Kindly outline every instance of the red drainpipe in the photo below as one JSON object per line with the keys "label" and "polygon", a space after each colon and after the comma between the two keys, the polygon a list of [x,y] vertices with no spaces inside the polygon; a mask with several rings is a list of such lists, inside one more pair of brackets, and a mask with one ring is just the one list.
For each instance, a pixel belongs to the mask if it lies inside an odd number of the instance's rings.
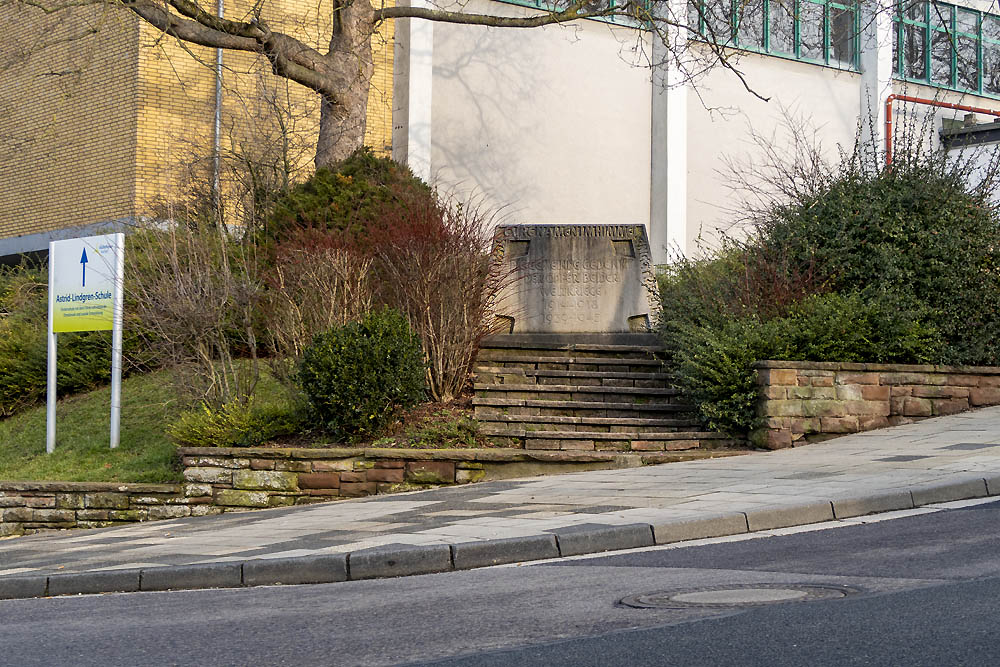
{"label": "red drainpipe", "polygon": [[1000,111],[965,105],[950,103],[929,99],[897,94],[891,94],[885,100],[885,140],[886,166],[892,165],[892,103],[897,100],[901,101],[949,109],[965,111],[971,113],[980,113],[1000,117]]}

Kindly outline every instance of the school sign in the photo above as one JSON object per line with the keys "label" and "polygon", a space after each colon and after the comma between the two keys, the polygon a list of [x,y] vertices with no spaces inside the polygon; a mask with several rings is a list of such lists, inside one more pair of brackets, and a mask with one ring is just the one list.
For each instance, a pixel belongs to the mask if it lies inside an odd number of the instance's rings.
{"label": "school sign", "polygon": [[47,451],[51,453],[55,446],[57,333],[109,330],[113,331],[111,355],[112,374],[111,429],[110,437],[112,449],[118,445],[119,437],[124,259],[124,235],[120,233],[50,242],[49,247],[49,299]]}

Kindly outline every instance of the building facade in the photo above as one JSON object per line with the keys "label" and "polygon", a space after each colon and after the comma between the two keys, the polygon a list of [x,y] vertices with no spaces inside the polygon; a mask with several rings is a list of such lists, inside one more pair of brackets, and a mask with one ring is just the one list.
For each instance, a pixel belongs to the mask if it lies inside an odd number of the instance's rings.
{"label": "building facade", "polygon": [[[696,253],[699,243],[711,243],[740,219],[739,194],[732,192],[731,169],[753,169],[765,156],[760,139],[780,154],[794,151],[791,124],[807,142],[818,142],[831,160],[861,137],[879,151],[885,146],[885,107],[891,95],[897,132],[912,131],[914,123],[938,131],[945,120],[963,119],[967,111],[901,100],[899,96],[962,106],[1000,110],[1000,9],[972,0],[961,5],[907,0],[900,4],[821,0],[704,0],[675,6],[675,15],[688,14],[687,47],[708,50],[707,41],[727,45],[726,56],[743,77],[721,65],[699,73],[673,71],[652,32],[595,20],[523,31],[402,21],[397,22],[396,90],[393,153],[421,175],[503,207],[515,222],[646,223],[656,263],[666,262],[671,252]],[[537,10],[487,0],[471,0],[465,10],[522,16]]]}
{"label": "building facade", "polygon": [[[740,197],[732,191],[732,169],[752,171],[768,151],[792,153],[796,139],[818,143],[831,160],[861,139],[884,151],[887,101],[898,132],[920,119],[935,130],[965,118],[965,107],[1000,110],[1000,12],[981,0],[953,3],[824,0],[673,0],[674,15],[687,17],[687,31],[676,29],[666,37],[686,46],[695,65],[719,43],[729,65],[682,71],[653,32],[641,26],[594,20],[529,29],[507,29],[403,19],[387,21],[373,38],[376,66],[369,103],[367,144],[401,161],[442,190],[498,208],[505,223],[644,223],[657,264],[715,241],[741,218]],[[129,13],[99,6],[77,12],[70,22],[21,8],[16,40],[0,39],[0,141],[7,149],[0,173],[0,255],[42,249],[52,237],[79,235],[102,225],[159,215],[211,167],[215,150],[234,159],[283,159],[299,174],[309,173],[318,120],[317,95],[276,76],[250,54],[223,53],[221,103],[216,103],[216,51],[167,39]],[[333,15],[328,0],[280,0],[263,8],[270,24],[323,49]],[[456,10],[523,17],[541,11],[533,1],[464,0]],[[224,15],[244,18],[251,3],[226,1]]]}
{"label": "building facade", "polygon": [[[214,49],[176,42],[116,5],[97,5],[51,15],[24,6],[6,5],[0,10],[0,144],[5,150],[0,169],[0,256],[46,249],[49,240],[74,237],[118,224],[162,214],[213,179],[217,149],[221,157],[219,189],[229,209],[240,206],[232,163],[251,161],[287,164],[292,175],[308,173],[312,166],[319,120],[319,97],[301,86],[271,74],[268,64],[250,54],[230,51],[220,54]],[[391,138],[392,26],[386,23],[372,39],[376,68],[370,95],[366,144],[387,155]],[[297,36],[316,48],[325,49],[334,16],[330,0],[281,0],[264,5],[264,17],[272,28]],[[249,1],[225,1],[223,15],[244,19],[254,4]]]}

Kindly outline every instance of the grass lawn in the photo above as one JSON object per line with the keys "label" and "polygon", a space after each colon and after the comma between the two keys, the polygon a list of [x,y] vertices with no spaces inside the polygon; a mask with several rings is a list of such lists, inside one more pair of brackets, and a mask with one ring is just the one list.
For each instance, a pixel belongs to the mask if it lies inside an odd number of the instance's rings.
{"label": "grass lawn", "polygon": [[165,423],[176,414],[177,407],[164,370],[149,374],[133,376],[124,380],[122,391],[121,442],[116,451],[109,448],[110,388],[106,387],[60,400],[57,409],[57,436],[55,452],[49,456],[46,452],[45,405],[34,408],[0,421],[0,480],[15,481],[38,480],[124,482],[172,482],[180,480],[180,471],[175,461],[175,447],[164,434]]}
{"label": "grass lawn", "polygon": [[[175,446],[164,433],[167,425],[176,419],[182,408],[178,403],[167,370],[125,378],[122,389],[121,444],[116,450],[109,449],[110,388],[106,387],[60,400],[57,409],[57,439],[55,453],[45,454],[45,406],[39,406],[0,421],[0,481],[180,482],[181,474],[175,455]],[[456,448],[505,446],[480,435],[477,424],[471,417],[471,399],[449,405],[426,403],[404,412],[377,439],[352,443],[357,447]],[[341,446],[320,431],[281,438],[264,446],[326,447]],[[263,368],[257,395],[258,401],[273,402],[281,400],[284,391]]]}

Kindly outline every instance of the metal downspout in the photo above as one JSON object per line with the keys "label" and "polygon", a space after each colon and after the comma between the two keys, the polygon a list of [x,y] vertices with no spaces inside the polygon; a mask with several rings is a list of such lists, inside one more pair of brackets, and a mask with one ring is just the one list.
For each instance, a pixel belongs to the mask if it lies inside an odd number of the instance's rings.
{"label": "metal downspout", "polygon": [[[216,48],[215,81],[214,131],[213,142],[213,203],[220,227],[222,223],[221,204],[220,170],[221,164],[221,123],[222,89],[223,48]],[[224,0],[217,0],[217,15],[220,19],[224,17]]]}

